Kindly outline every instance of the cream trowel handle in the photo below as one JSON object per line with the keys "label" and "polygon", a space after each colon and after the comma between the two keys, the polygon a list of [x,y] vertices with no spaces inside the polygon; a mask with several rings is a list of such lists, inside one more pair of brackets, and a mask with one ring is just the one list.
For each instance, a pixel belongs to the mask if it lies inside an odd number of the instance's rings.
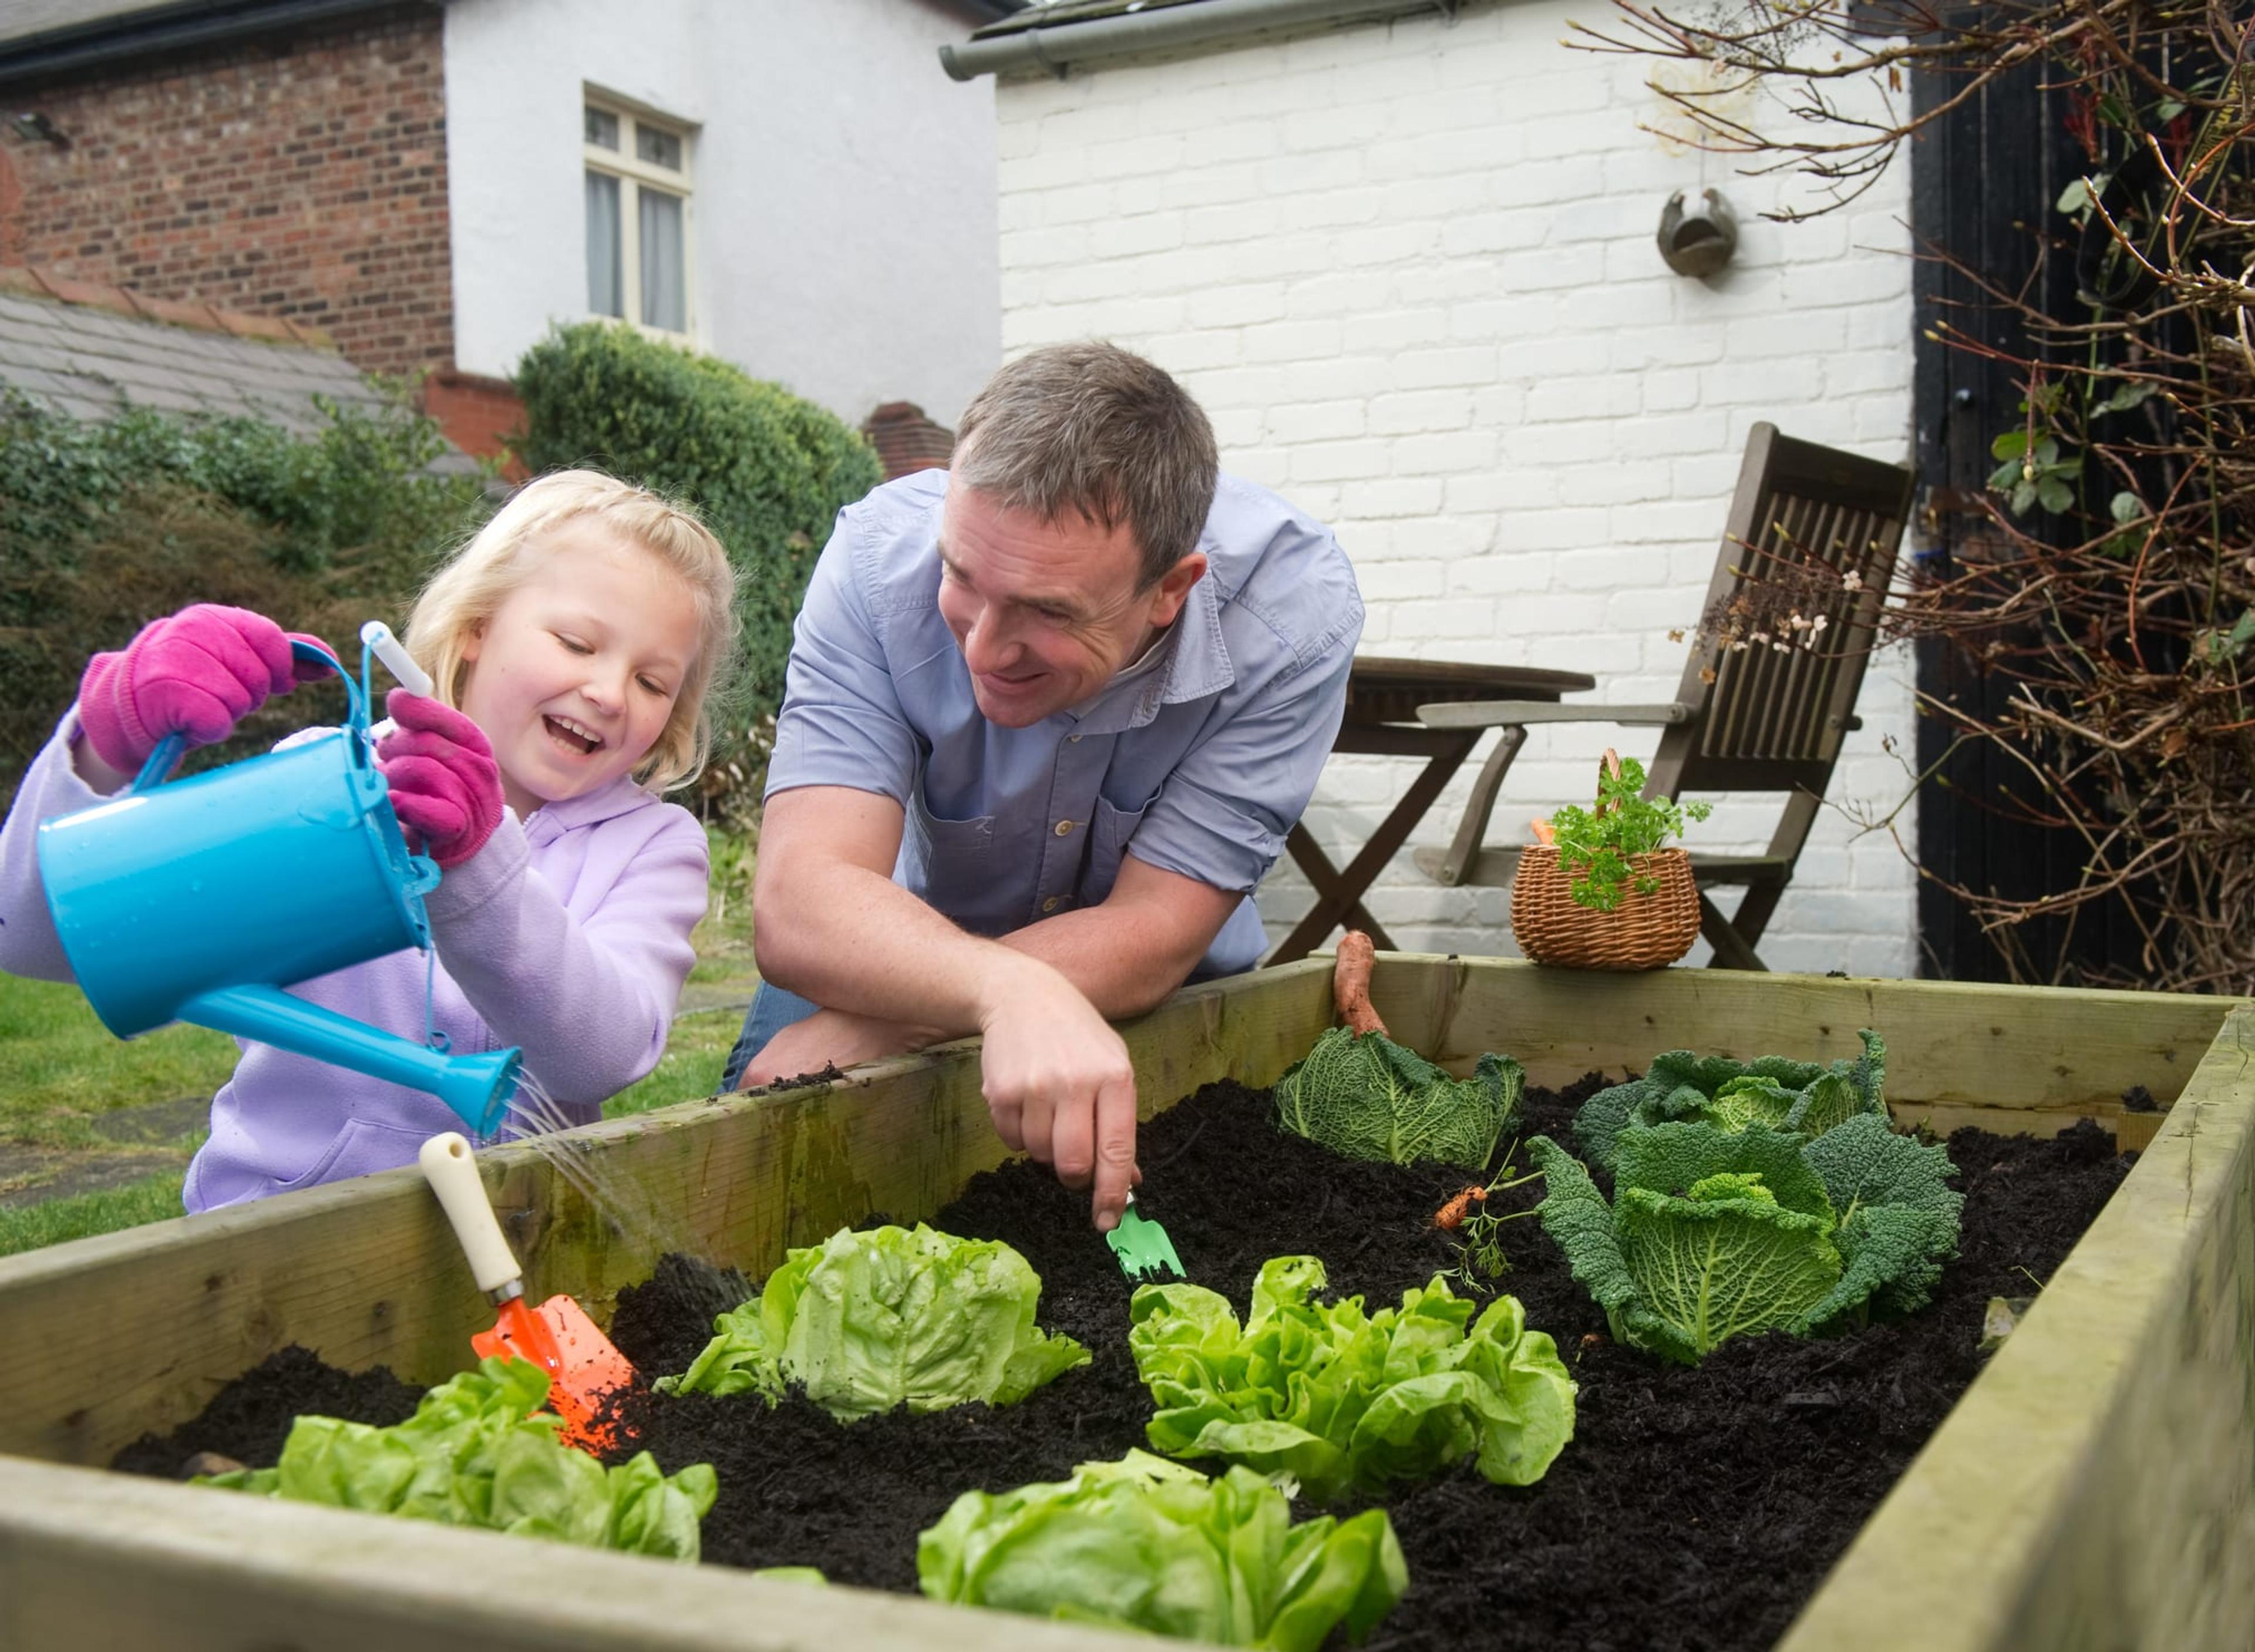
{"label": "cream trowel handle", "polygon": [[419,1149],[418,1163],[449,1220],[481,1290],[492,1294],[520,1279],[522,1271],[501,1230],[479,1175],[470,1144],[459,1132],[448,1132],[429,1138]]}

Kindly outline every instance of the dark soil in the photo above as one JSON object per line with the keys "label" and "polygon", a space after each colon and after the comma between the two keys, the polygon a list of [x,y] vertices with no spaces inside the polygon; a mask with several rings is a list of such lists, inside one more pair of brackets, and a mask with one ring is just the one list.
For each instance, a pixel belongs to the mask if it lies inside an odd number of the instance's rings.
{"label": "dark soil", "polygon": [[[1968,1196],[1960,1259],[1948,1268],[1936,1305],[1914,1318],[1816,1343],[1770,1336],[1728,1344],[1697,1370],[1672,1367],[1604,1340],[1604,1321],[1535,1220],[1502,1229],[1528,1323],[1553,1335],[1579,1385],[1576,1438],[1539,1486],[1521,1490],[1490,1486],[1467,1466],[1394,1494],[1387,1504],[1408,1562],[1413,1587],[1371,1642],[1387,1648],[1746,1648],[1771,1645],[1974,1375],[1986,1300],[2028,1294],[2062,1259],[2127,1170],[2107,1134],[2085,1123],[2050,1142],[1959,1131],[1949,1142]],[[1064,1191],[1039,1167],[1020,1163],[978,1177],[933,1225],[1015,1245],[1043,1278],[1042,1322],[1088,1345],[1095,1359],[1008,1411],[972,1407],[917,1418],[901,1412],[844,1426],[797,1398],[771,1412],[750,1398],[633,1396],[629,1417],[667,1469],[709,1460],[721,1492],[704,1526],[705,1557],[725,1564],[816,1564],[837,1582],[913,1591],[916,1537],[961,1491],[1063,1478],[1078,1463],[1141,1447],[1150,1406],[1125,1347],[1128,1282],[1086,1220],[1085,1194]],[[1333,1287],[1382,1306],[1458,1262],[1457,1243],[1430,1220],[1465,1178],[1439,1168],[1404,1170],[1350,1163],[1270,1128],[1264,1094],[1213,1085],[1145,1127],[1139,1209],[1166,1226],[1191,1277],[1245,1307],[1257,1268],[1269,1256],[1305,1252],[1324,1258]],[[622,1293],[613,1338],[647,1374],[680,1370],[704,1342],[714,1291],[710,1269],[670,1260],[647,1286]],[[295,1389],[264,1431],[265,1452],[206,1417],[175,1437],[169,1459],[144,1441],[118,1464],[161,1473],[200,1446],[268,1463],[301,1403]],[[1560,1136],[1596,1076],[1563,1094],[1530,1092],[1526,1129]],[[244,1416],[265,1367],[221,1398]],[[1500,1208],[1528,1208],[1541,1196],[1539,1182],[1500,1196]]]}
{"label": "dark soil", "polygon": [[294,1418],[302,1414],[341,1417],[376,1425],[390,1425],[412,1415],[424,1390],[401,1381],[385,1367],[352,1374],[326,1365],[308,1350],[294,1345],[279,1351],[220,1391],[200,1416],[169,1436],[145,1435],[117,1453],[113,1468],[171,1479],[179,1473],[187,1458],[207,1452],[252,1466],[270,1466],[277,1461]]}

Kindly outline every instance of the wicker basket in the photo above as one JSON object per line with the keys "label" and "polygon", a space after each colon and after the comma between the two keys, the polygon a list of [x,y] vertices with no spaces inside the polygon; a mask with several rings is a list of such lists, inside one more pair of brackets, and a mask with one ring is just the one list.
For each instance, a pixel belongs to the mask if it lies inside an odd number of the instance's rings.
{"label": "wicker basket", "polygon": [[[1636,971],[1661,967],[1684,956],[1700,931],[1700,906],[1689,857],[1682,848],[1663,848],[1629,857],[1632,881],[1612,911],[1598,910],[1576,904],[1556,848],[1544,843],[1523,850],[1513,887],[1511,917],[1513,933],[1523,954],[1537,963],[1575,968]],[[1649,894],[1640,891],[1635,883],[1657,878],[1659,888]],[[1612,773],[1619,774],[1618,756],[1609,749],[1604,757]]]}

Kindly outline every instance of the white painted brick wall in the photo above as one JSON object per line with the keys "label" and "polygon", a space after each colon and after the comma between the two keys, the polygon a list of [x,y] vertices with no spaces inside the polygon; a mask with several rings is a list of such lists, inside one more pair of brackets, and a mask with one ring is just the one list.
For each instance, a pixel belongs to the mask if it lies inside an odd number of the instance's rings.
{"label": "white painted brick wall", "polygon": [[[1754,422],[1893,461],[1908,452],[1912,320],[1904,168],[1840,215],[1791,226],[1760,217],[1800,185],[1737,176],[1727,162],[1643,129],[1669,124],[1641,61],[1564,48],[1568,21],[1605,17],[1598,0],[1468,4],[1454,25],[1427,18],[999,87],[1004,349],[1099,335],[1146,353],[1180,376],[1212,415],[1227,467],[1275,487],[1331,524],[1355,560],[1369,609],[1364,652],[1587,670],[1616,700],[1666,699],[1677,685],[1685,650],[1667,631],[1696,622],[1745,442]],[[1903,975],[1914,971],[1914,874],[1892,839],[1827,811],[1761,949],[1774,967]],[[1403,853],[1379,880],[1368,904],[1402,946],[1508,953],[1507,892],[1433,886]],[[1523,840],[1528,818],[1586,794],[1599,749],[1649,757],[1656,735],[1594,725],[1535,732],[1499,805],[1492,841]],[[1908,776],[1881,740],[1910,744],[1909,661],[1883,654],[1869,675],[1830,801],[1875,816],[1900,800]],[[1416,771],[1409,761],[1334,757],[1308,819],[1335,861],[1359,847]],[[1653,240],[1668,193],[1723,188],[1743,230],[1732,268],[1704,285],[1668,272]],[[1763,847],[1775,809],[1740,798],[1697,829],[1694,845],[1719,852]],[[1272,935],[1282,936],[1311,896],[1288,860],[1261,891]],[[1430,815],[1414,842],[1445,841],[1476,762]]]}

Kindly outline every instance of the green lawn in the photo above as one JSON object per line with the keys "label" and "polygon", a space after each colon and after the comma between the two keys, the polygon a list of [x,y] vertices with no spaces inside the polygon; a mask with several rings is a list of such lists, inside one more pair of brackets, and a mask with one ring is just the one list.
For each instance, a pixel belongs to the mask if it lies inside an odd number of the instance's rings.
{"label": "green lawn", "polygon": [[237,1050],[229,1037],[205,1029],[179,1024],[129,1042],[118,1040],[102,1027],[75,986],[0,975],[0,1141],[21,1146],[81,1149],[101,1140],[92,1121],[118,1109],[194,1095],[210,1096],[232,1072]]}
{"label": "green lawn", "polygon": [[[177,1128],[189,1099],[208,1099],[233,1070],[236,1048],[225,1035],[181,1024],[123,1042],[104,1030],[75,987],[0,974],[0,1255],[177,1215],[183,1170],[204,1132]],[[630,1114],[713,1093],[755,983],[750,946],[749,849],[716,840],[714,906],[694,936],[699,957],[664,1055],[653,1072],[606,1104],[606,1117]],[[105,1185],[35,1202],[39,1188],[91,1178]],[[174,1121],[172,1128],[137,1128],[144,1119]]]}

